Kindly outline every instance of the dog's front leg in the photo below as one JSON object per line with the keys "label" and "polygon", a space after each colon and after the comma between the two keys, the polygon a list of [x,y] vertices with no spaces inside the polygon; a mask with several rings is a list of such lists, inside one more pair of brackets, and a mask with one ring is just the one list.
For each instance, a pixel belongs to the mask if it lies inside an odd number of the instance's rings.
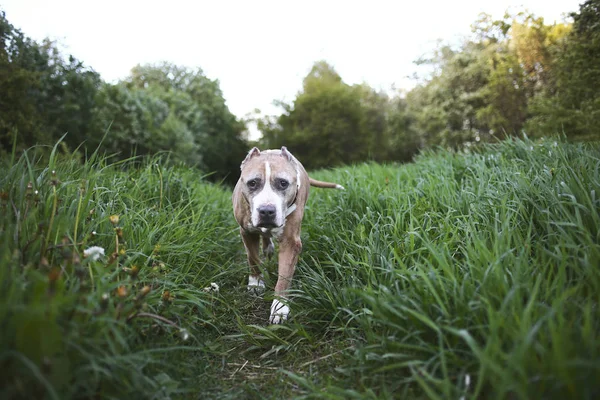
{"label": "dog's front leg", "polygon": [[271,306],[270,323],[275,324],[281,323],[287,319],[289,312],[289,306],[285,303],[286,293],[291,283],[294,273],[298,257],[302,249],[302,244],[299,236],[294,235],[293,237],[285,238],[280,242],[279,249],[278,272],[278,279],[275,288],[275,298]]}
{"label": "dog's front leg", "polygon": [[250,233],[241,228],[240,230],[241,236],[247,253],[247,257],[250,268],[250,273],[248,283],[248,290],[263,290],[265,286],[262,276],[258,267],[260,263],[259,252],[260,236],[257,234]]}

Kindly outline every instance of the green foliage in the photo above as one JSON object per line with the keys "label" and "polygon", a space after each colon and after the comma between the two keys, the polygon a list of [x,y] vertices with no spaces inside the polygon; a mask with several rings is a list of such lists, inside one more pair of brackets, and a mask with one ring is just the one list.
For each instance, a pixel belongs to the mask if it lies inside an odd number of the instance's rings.
{"label": "green foliage", "polygon": [[[509,135],[518,135],[527,124],[528,132],[537,120],[539,99],[553,87],[553,81],[557,68],[554,54],[562,39],[569,30],[566,24],[545,25],[543,19],[528,13],[519,13],[515,15],[505,15],[503,20],[493,21],[489,15],[482,14],[472,27],[474,36],[465,42],[456,50],[446,45],[439,48],[432,58],[419,61],[434,68],[432,76],[408,94],[409,105],[415,117],[415,129],[422,134],[428,144],[438,144],[455,148],[478,141],[494,141]],[[555,134],[557,131],[546,131],[545,134]],[[540,130],[536,127],[532,131],[537,134]]]}
{"label": "green foliage", "polygon": [[468,141],[473,141],[486,133],[488,129],[477,117],[478,111],[486,104],[486,100],[482,93],[482,89],[489,79],[489,68],[482,54],[483,46],[477,43],[468,43],[459,51],[454,51],[449,46],[444,46],[437,50],[432,58],[428,60],[421,60],[420,63],[432,65],[439,71],[425,84],[419,86],[409,93],[408,98],[410,108],[415,117],[415,130],[423,135],[428,145],[440,145],[455,148]]}
{"label": "green foliage", "polygon": [[596,89],[600,81],[597,51],[599,38],[596,21],[598,17],[597,2],[589,1],[581,5],[579,13],[572,14],[574,24],[545,24],[543,19],[526,12],[506,16],[502,20],[494,21],[484,13],[473,26],[474,37],[466,41],[456,50],[444,45],[436,51],[431,59],[420,61],[433,67],[434,74],[408,94],[408,103],[414,118],[415,130],[422,135],[426,144],[440,144],[444,146],[459,147],[469,142],[494,140],[505,136],[519,134],[523,129],[534,137],[562,133],[574,139],[592,139],[598,136],[599,101]]}
{"label": "green foliage", "polygon": [[64,58],[59,52],[55,44],[47,40],[40,44],[31,40],[8,22],[4,12],[0,11],[0,94],[0,151],[11,151],[14,142],[20,150],[39,143],[51,144],[68,132],[65,142],[72,148],[79,146],[89,132],[96,92],[100,84],[99,75],[72,57]]}
{"label": "green foliage", "polygon": [[[221,189],[200,183],[196,171],[165,166],[164,160],[155,159],[142,166],[124,169],[122,162],[110,165],[95,156],[82,166],[77,160],[58,156],[56,146],[47,165],[27,151],[14,165],[2,165],[0,183],[0,247],[2,300],[0,307],[0,363],[2,371],[0,398],[77,398],[134,396],[163,398],[169,394],[166,371],[149,375],[146,370],[161,357],[161,352],[182,349],[197,351],[196,328],[210,319],[212,295],[201,290],[221,273],[219,266],[229,261],[227,232],[231,230],[228,194]],[[138,344],[165,337],[171,348],[147,350]],[[96,260],[84,251],[92,246],[101,246],[106,252]]]}
{"label": "green foliage", "polygon": [[394,169],[371,165],[318,174],[319,178],[348,184],[348,194],[342,198],[329,192],[315,194],[305,221],[305,243],[296,301],[303,314],[300,322],[343,332],[360,343],[335,365],[339,374],[325,387],[315,373],[304,390],[318,398],[343,398],[358,390],[357,398],[374,398],[369,394],[373,389],[379,398],[573,398],[592,398],[598,389],[600,345],[596,337],[598,316],[593,310],[598,300],[600,277],[595,266],[600,261],[598,189],[598,147],[574,146],[551,142],[507,141],[477,152],[460,155],[443,153],[421,155],[415,163]]}
{"label": "green foliage", "polygon": [[534,103],[535,116],[528,125],[528,129],[539,134],[547,134],[551,132],[566,132],[575,137],[590,139],[595,138],[600,134],[600,96],[597,89],[600,85],[600,29],[597,22],[600,17],[600,3],[596,0],[589,0],[580,5],[580,12],[572,14],[574,22],[569,34],[562,38],[553,50],[553,55],[555,60],[553,68],[553,84]]}
{"label": "green foliage", "polygon": [[332,67],[322,60],[316,63],[303,81],[303,91],[299,93],[293,105],[282,105],[285,112],[274,121],[270,119],[259,122],[259,128],[263,134],[262,143],[264,147],[275,148],[285,145],[299,157],[308,168],[316,168],[363,161],[368,159],[380,161],[388,160],[392,155],[390,149],[394,135],[389,129],[388,120],[391,108],[388,97],[383,94],[378,93],[366,85],[347,85]]}
{"label": "green foliage", "polygon": [[157,66],[136,66],[126,80],[115,85],[103,83],[98,74],[73,57],[62,55],[55,44],[46,40],[41,45],[31,40],[10,24],[2,11],[0,18],[0,153],[9,153],[15,144],[19,151],[38,144],[52,144],[65,135],[62,146],[68,149],[80,148],[81,153],[90,154],[98,147],[119,159],[126,159],[134,155],[143,156],[166,152],[171,152],[171,161],[199,167],[211,175],[212,180],[232,183],[237,180],[240,161],[248,148],[241,135],[245,127],[228,109],[217,81],[207,78],[200,69],[192,70],[165,63]]}
{"label": "green foliage", "polygon": [[[164,63],[156,66],[138,66],[133,69],[131,75],[122,82],[116,85],[104,84],[99,93],[94,118],[94,130],[99,133],[89,141],[89,146],[98,146],[122,159],[137,155],[151,155],[160,152],[170,152],[172,161],[195,166],[211,174],[211,180],[233,183],[237,180],[240,159],[244,157],[247,146],[241,136],[244,126],[228,109],[217,82],[206,77],[200,69],[193,70]],[[106,138],[102,134],[103,130],[107,132]]]}
{"label": "green foliage", "polygon": [[31,41],[9,23],[6,18],[4,12],[0,12],[0,90],[3,94],[0,98],[0,107],[3,111],[0,115],[0,143],[5,149],[12,145],[16,131],[21,130],[28,132],[38,130],[39,121],[32,118],[36,110],[36,105],[31,96],[23,96],[22,93],[28,93],[28,89],[35,89],[39,84],[34,68],[37,59],[40,55],[36,48],[31,47]]}
{"label": "green foliage", "polygon": [[[596,137],[596,90],[597,85],[594,34],[595,24],[580,21],[593,21],[594,12],[592,5],[584,5],[573,27],[566,23],[547,25],[544,20],[528,12],[508,14],[498,21],[483,13],[472,27],[473,35],[458,46],[442,44],[429,56],[418,60],[417,64],[426,66],[431,72],[412,90],[390,99],[365,85],[348,86],[331,66],[324,62],[317,62],[304,81],[303,89],[291,105],[282,104],[283,112],[279,117],[269,117],[258,123],[263,135],[262,145],[266,147],[287,146],[302,157],[310,169],[367,160],[384,161],[407,161],[422,149],[435,146],[457,149],[480,142],[493,142],[526,131],[536,137],[564,132],[572,138]],[[571,71],[573,66],[580,71],[574,77]]]}
{"label": "green foliage", "polygon": [[239,175],[239,164],[247,152],[247,145],[241,135],[245,127],[229,110],[217,81],[207,78],[200,69],[192,70],[165,63],[158,66],[138,66],[133,69],[130,77],[125,80],[126,86],[134,90],[150,90],[155,87],[159,87],[170,97],[167,102],[175,111],[176,115],[188,128],[198,148],[202,169],[210,173],[214,173],[213,179],[219,180],[224,179],[230,183],[236,182]]}
{"label": "green foliage", "polygon": [[[133,155],[151,155],[161,151],[172,151],[172,160],[195,165],[200,165],[199,147],[192,133],[193,125],[199,126],[202,124],[201,115],[194,103],[184,95],[178,92],[167,92],[159,87],[152,87],[141,90],[131,90],[121,84],[115,85],[105,84],[98,94],[97,109],[95,116],[95,124],[99,133],[103,129],[107,131],[106,137],[98,135],[90,139],[88,146],[97,146],[103,144],[102,149],[112,154],[117,154],[120,159],[124,159]],[[182,112],[189,112],[193,116],[187,124],[177,116]]]}
{"label": "green foliage", "polygon": [[419,150],[424,147],[425,142],[424,137],[417,132],[415,126],[415,115],[409,109],[410,105],[405,95],[390,99],[388,106],[388,111],[386,127],[387,131],[387,138],[389,138],[387,160],[409,162]]}
{"label": "green foliage", "polygon": [[[511,139],[460,153],[444,151],[421,154],[414,163],[401,166],[369,164],[317,172],[313,177],[343,183],[347,191],[312,190],[301,231],[304,247],[294,281],[289,324],[265,327],[276,273],[273,261],[263,265],[268,288],[263,300],[246,292],[247,268],[243,248],[231,210],[230,191],[198,181],[195,170],[168,166],[160,158],[144,164],[110,163],[93,155],[85,164],[56,153],[46,162],[29,151],[20,159],[0,164],[0,353],[0,398],[182,398],[325,398],[329,399],[424,398],[594,398],[600,388],[599,294],[600,232],[599,200],[600,148],[596,145]],[[83,255],[92,244],[107,250],[97,261]],[[213,281],[221,287],[218,292],[204,291]]]}
{"label": "green foliage", "polygon": [[[458,46],[440,45],[431,56],[416,62],[427,66],[433,72],[408,93],[399,92],[392,98],[364,84],[348,86],[332,66],[323,61],[314,64],[294,102],[282,105],[283,114],[258,120],[258,129],[264,133],[259,145],[274,148],[285,145],[301,158],[310,169],[367,161],[409,161],[422,149],[435,146],[457,149],[480,142],[495,141],[525,131],[533,137],[563,133],[573,139],[592,139],[598,135],[598,61],[597,0],[588,0],[572,15],[574,23],[547,24],[530,12],[507,14],[498,21],[483,13],[472,26],[473,35]],[[169,152],[171,161],[196,166],[207,173],[211,180],[234,183],[238,176],[238,166],[249,145],[243,138],[244,124],[229,111],[217,80],[208,79],[202,71],[168,64],[136,66],[125,80],[115,85],[103,83],[95,72],[73,57],[65,58],[52,42],[35,43],[11,26],[2,13],[0,20],[1,47],[0,58],[0,89],[4,94],[0,100],[0,150],[6,155],[14,145],[20,150],[36,144],[53,143],[64,135],[63,147],[90,154],[98,147],[119,159]]]}

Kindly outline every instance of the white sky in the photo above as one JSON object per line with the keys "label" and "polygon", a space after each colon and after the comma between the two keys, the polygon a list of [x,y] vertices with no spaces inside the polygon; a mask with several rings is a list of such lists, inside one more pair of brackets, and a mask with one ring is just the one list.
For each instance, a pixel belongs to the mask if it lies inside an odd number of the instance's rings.
{"label": "white sky", "polygon": [[114,82],[127,76],[131,68],[138,64],[166,61],[179,65],[202,68],[209,78],[218,79],[230,110],[240,118],[257,108],[267,114],[277,114],[280,110],[272,105],[273,100],[292,101],[302,85],[302,80],[315,61],[324,59],[334,66],[344,81],[350,84],[365,82],[377,89],[409,88],[413,85],[407,77],[418,69],[412,62],[434,48],[436,39],[451,40],[470,33],[470,26],[482,11],[500,19],[507,8],[516,9],[522,5],[548,22],[560,21],[563,13],[578,11],[581,0],[531,0],[379,1],[351,1],[315,0],[289,1],[175,0],[165,1],[109,0],[94,2],[83,0],[3,0],[0,9],[5,11],[7,19],[28,36],[38,41],[46,37],[60,41],[64,50],[94,69],[107,81]]}

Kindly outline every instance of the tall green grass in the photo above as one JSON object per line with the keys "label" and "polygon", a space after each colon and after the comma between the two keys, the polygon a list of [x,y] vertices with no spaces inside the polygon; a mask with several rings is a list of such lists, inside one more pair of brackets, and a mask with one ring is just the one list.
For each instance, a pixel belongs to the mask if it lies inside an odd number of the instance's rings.
{"label": "tall green grass", "polygon": [[[222,265],[231,263],[235,241],[226,191],[200,182],[202,178],[197,171],[167,167],[157,158],[136,167],[135,162],[110,164],[104,159],[95,158],[83,165],[69,158],[58,158],[54,152],[47,164],[26,155],[12,165],[4,165],[0,179],[1,204],[0,233],[2,267],[0,271],[1,303],[0,364],[4,372],[0,378],[0,393],[6,398],[42,398],[42,392],[49,398],[88,398],[98,395],[119,397],[134,393],[142,396],[161,393],[161,375],[149,376],[145,371],[149,365],[159,361],[157,354],[183,348],[195,351],[200,343],[195,337],[199,325],[211,326],[214,295],[202,290],[216,280],[225,285],[233,274],[223,279]],[[84,257],[84,249],[97,245],[105,249],[105,256],[96,261]],[[165,348],[138,345],[156,337],[167,338]]]}
{"label": "tall green grass", "polygon": [[[0,178],[0,290],[0,368],[0,396],[14,398],[321,398],[326,399],[367,398],[488,398],[492,399],[595,398],[600,395],[600,269],[599,227],[600,151],[597,145],[545,141],[511,140],[459,154],[442,151],[422,155],[412,165],[362,165],[314,173],[315,178],[342,183],[346,192],[312,188],[302,232],[304,247],[293,284],[291,321],[283,326],[266,326],[272,290],[259,297],[245,292],[247,271],[243,249],[231,210],[230,190],[205,183],[197,171],[168,166],[159,159],[115,164],[97,157],[83,164],[53,155],[48,163],[29,155],[2,166]],[[83,257],[83,250],[93,245],[104,247],[106,255],[96,261]],[[274,261],[263,265],[270,290],[277,279]],[[221,286],[218,292],[206,290],[213,282]]]}

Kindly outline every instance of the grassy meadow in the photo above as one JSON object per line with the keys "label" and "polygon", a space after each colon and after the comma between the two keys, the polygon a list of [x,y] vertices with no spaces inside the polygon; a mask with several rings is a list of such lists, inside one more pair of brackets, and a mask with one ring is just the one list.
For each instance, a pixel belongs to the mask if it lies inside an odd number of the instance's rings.
{"label": "grassy meadow", "polygon": [[[406,166],[368,164],[315,172],[312,177],[344,184],[346,191],[312,188],[302,229],[303,248],[293,285],[290,321],[284,325],[266,325],[276,277],[275,261],[264,265],[268,289],[262,297],[246,292],[248,266],[231,207],[231,189],[205,183],[197,170],[171,166],[162,159],[116,162],[93,154],[87,163],[52,152],[51,157],[40,157],[34,148],[19,158],[4,157],[0,169],[0,399],[261,399],[265,398],[342,399],[591,399],[600,397],[600,147],[596,145],[514,139],[459,154],[443,151],[425,153]],[[88,250],[94,246],[104,248],[104,255]]]}

